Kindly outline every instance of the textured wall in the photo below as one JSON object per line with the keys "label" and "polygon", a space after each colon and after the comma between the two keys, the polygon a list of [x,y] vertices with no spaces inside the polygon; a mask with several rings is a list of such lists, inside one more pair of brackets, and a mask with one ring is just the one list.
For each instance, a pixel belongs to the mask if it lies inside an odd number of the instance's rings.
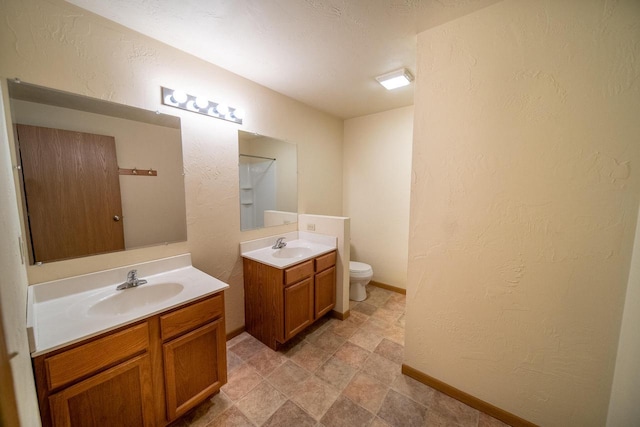
{"label": "textured wall", "polygon": [[640,335],[637,330],[640,323],[640,215],[636,227],[635,240],[628,282],[617,356],[607,421],[607,427],[632,427],[640,425],[640,406],[637,399],[640,395],[640,371],[639,367],[640,355]]}
{"label": "textured wall", "polygon": [[21,261],[19,239],[21,232],[18,210],[15,202],[16,194],[12,176],[13,171],[8,142],[8,131],[5,116],[8,120],[8,95],[6,82],[1,82],[0,87],[0,172],[0,269],[1,274],[0,281],[0,338],[0,378],[0,425],[16,425],[14,419],[17,415],[25,426],[38,426],[40,423],[37,400],[31,365],[26,328],[27,275]]}
{"label": "textured wall", "polygon": [[181,116],[186,195],[188,241],[184,243],[62,262],[29,268],[29,282],[34,283],[191,251],[194,266],[231,285],[226,294],[227,330],[243,326],[242,264],[239,254],[238,242],[297,229],[294,225],[242,233],[239,230],[237,125],[220,120],[160,105],[160,86],[175,87],[246,109],[246,118],[242,129],[298,143],[299,211],[321,214],[342,214],[342,121],[181,52],[84,11],[62,0],[0,0],[0,15],[4,21],[0,28],[0,77],[18,77],[27,82]]}
{"label": "textured wall", "polygon": [[411,151],[413,135],[413,106],[391,110],[381,113],[346,120],[344,126],[344,167],[343,202],[345,215],[351,217],[351,260],[369,263],[374,271],[373,280],[401,288],[406,288],[407,275],[406,271],[408,248],[409,210],[411,163]]}
{"label": "textured wall", "polygon": [[505,0],[471,15],[421,33],[418,38],[418,73],[415,110],[406,332],[406,364],[528,420],[547,426],[600,426],[605,424],[638,210],[640,190],[640,120],[640,1],[545,1]]}

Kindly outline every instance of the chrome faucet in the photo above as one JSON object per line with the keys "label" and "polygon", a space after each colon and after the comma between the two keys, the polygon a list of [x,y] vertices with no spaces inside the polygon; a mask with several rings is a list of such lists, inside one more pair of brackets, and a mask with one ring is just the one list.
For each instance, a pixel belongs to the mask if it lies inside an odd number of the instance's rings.
{"label": "chrome faucet", "polygon": [[279,237],[276,242],[272,247],[272,249],[279,249],[284,247],[288,244],[285,242],[284,243],[285,237]]}
{"label": "chrome faucet", "polygon": [[147,280],[143,279],[139,279],[137,276],[137,270],[133,269],[128,272],[126,282],[123,283],[117,286],[116,290],[122,290],[127,289],[132,287],[136,287],[147,283]]}

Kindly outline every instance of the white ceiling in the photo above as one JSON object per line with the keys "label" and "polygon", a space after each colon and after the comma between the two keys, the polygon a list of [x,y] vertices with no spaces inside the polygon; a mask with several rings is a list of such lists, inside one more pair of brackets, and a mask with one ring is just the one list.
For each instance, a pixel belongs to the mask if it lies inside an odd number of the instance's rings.
{"label": "white ceiling", "polygon": [[501,0],[66,0],[71,3],[186,52],[318,109],[342,118],[356,117],[413,104],[413,85],[388,92],[376,82],[375,76],[406,66],[415,76],[416,54],[416,35],[426,29],[472,12]]}

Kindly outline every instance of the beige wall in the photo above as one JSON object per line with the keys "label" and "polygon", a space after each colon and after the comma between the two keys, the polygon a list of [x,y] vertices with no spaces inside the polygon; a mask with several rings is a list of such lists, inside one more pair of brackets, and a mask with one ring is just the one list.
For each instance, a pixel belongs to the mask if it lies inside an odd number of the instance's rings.
{"label": "beige wall", "polygon": [[637,330],[640,323],[640,217],[639,215],[635,235],[635,240],[627,288],[615,368],[614,376],[607,420],[607,427],[633,427],[640,424],[640,407],[638,400],[640,393],[640,335]]}
{"label": "beige wall", "polygon": [[638,210],[640,190],[639,164],[640,58],[640,3],[634,0],[611,2],[603,0],[561,1],[507,0],[418,35],[418,76],[416,85],[406,332],[406,364],[488,402],[538,424],[548,426],[601,426],[605,424]]}
{"label": "beige wall", "polygon": [[20,242],[22,236],[17,206],[15,202],[16,194],[12,176],[13,171],[8,141],[9,137],[6,124],[9,120],[8,111],[8,98],[6,82],[1,82],[0,87],[0,139],[0,271],[0,328],[0,399],[0,425],[13,426],[17,415],[24,426],[39,426],[40,422],[26,331],[27,276],[20,254]]}
{"label": "beige wall", "polygon": [[[61,0],[8,0],[0,3],[4,25],[0,26],[0,77],[18,77],[27,82],[180,116],[182,121],[182,135],[185,176],[188,242],[56,263],[30,268],[30,282],[34,283],[191,251],[194,266],[231,285],[226,295],[227,331],[244,325],[241,263],[238,242],[297,229],[295,224],[243,233],[239,232],[237,129],[241,129],[296,142],[298,147],[299,191],[298,210],[338,216],[342,211],[342,121],[226,71],[91,14]],[[160,86],[177,88],[246,109],[246,118],[242,127],[232,123],[160,105]],[[13,204],[15,199],[1,202]]]}
{"label": "beige wall", "polygon": [[349,309],[349,271],[347,267],[350,256],[350,217],[323,216],[310,214],[300,214],[298,220],[299,231],[328,235],[337,237],[336,283],[336,304],[334,311],[341,313],[346,313]]}
{"label": "beige wall", "polygon": [[343,185],[344,197],[344,215],[351,217],[351,260],[369,263],[374,271],[373,280],[405,289],[407,278],[406,270],[408,247],[410,178],[411,172],[411,156],[413,121],[413,105],[372,115],[346,120],[344,126],[344,181]]}

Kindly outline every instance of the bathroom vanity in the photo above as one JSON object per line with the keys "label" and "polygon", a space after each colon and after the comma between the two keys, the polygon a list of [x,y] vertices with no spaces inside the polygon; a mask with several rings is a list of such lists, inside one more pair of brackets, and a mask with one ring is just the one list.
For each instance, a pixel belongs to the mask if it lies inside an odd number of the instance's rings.
{"label": "bathroom vanity", "polygon": [[245,329],[252,335],[274,350],[288,341],[334,308],[336,301],[336,250],[334,245],[297,240],[282,248],[274,249],[270,247],[242,253],[243,263],[245,298]]}
{"label": "bathroom vanity", "polygon": [[[167,425],[218,391],[226,382],[226,350],[223,291],[227,285],[190,266],[190,265],[147,276],[144,271],[153,272],[154,266],[138,265],[140,277],[148,279],[148,283],[136,288],[114,291],[115,285],[69,294],[60,289],[35,289],[30,306],[31,333],[34,339],[33,364],[43,426],[96,425],[125,425],[158,426]],[[67,279],[66,287],[57,283],[58,288],[73,289],[88,278],[101,281],[90,275]],[[171,268],[186,262],[182,255],[170,260]],[[112,277],[120,276],[129,267],[110,271]],[[68,328],[69,322],[77,322],[78,328]],[[48,333],[54,328],[65,332]]]}

